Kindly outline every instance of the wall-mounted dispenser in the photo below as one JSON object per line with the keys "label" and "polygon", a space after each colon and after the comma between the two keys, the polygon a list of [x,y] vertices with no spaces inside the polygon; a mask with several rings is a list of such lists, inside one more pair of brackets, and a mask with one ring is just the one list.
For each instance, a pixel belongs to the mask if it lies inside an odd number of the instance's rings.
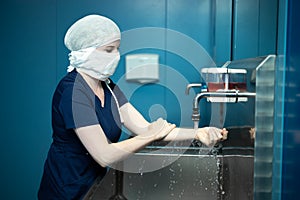
{"label": "wall-mounted dispenser", "polygon": [[126,55],[125,59],[126,63],[126,80],[128,81],[142,83],[142,84],[151,83],[159,81],[159,55],[155,54],[128,54],[130,55]]}
{"label": "wall-mounted dispenser", "polygon": [[[234,91],[245,92],[247,91],[247,87],[246,78],[247,70],[245,69],[232,69],[225,67],[216,67],[214,68],[203,68],[201,71],[202,76],[204,79],[208,88],[209,93],[210,92],[230,92]],[[210,97],[206,99],[212,102],[231,102],[235,103],[237,99],[233,98],[225,97]],[[238,97],[238,102],[243,102],[247,101],[247,97],[240,97],[239,99]]]}

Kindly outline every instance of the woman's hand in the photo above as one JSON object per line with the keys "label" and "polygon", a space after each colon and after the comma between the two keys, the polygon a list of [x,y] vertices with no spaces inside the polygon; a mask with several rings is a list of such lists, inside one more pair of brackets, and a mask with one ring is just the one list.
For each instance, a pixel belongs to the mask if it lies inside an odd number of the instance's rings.
{"label": "woman's hand", "polygon": [[145,139],[149,139],[152,141],[158,140],[162,139],[170,133],[176,126],[173,124],[168,123],[167,121],[160,118],[159,119],[151,123],[146,129],[144,134],[140,134],[139,137],[140,138]]}
{"label": "woman's hand", "polygon": [[196,130],[196,134],[195,139],[199,140],[205,145],[209,147],[213,147],[217,142],[222,140],[226,140],[227,138],[228,131],[225,128],[221,129],[214,127],[206,127],[204,128],[199,128]]}

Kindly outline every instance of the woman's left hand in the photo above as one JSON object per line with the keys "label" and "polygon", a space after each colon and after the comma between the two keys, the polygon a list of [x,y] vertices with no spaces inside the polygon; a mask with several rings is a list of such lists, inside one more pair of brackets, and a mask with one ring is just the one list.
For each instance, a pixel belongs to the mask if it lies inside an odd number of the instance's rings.
{"label": "woman's left hand", "polygon": [[221,129],[214,127],[206,127],[204,128],[199,128],[196,130],[196,134],[195,139],[199,140],[205,145],[209,147],[211,147],[215,145],[218,141],[226,140],[227,138],[228,131],[225,128]]}

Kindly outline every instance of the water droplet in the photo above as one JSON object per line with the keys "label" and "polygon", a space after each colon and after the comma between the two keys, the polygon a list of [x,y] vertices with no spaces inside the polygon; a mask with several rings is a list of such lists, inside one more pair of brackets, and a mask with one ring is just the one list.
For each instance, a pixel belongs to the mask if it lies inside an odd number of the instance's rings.
{"label": "water droplet", "polygon": [[171,168],[168,169],[172,172],[176,172]]}

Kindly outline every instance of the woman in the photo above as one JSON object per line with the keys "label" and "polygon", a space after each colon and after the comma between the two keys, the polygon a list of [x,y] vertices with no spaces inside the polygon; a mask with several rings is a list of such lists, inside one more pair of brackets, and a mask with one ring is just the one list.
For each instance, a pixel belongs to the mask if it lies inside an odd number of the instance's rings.
{"label": "woman", "polygon": [[[82,199],[97,177],[103,177],[106,172],[106,167],[124,159],[155,140],[186,140],[195,138],[207,145],[213,145],[218,141],[227,137],[227,131],[215,128],[200,128],[196,130],[184,129],[185,134],[180,134],[181,129],[161,119],[151,123],[147,122],[139,112],[129,103],[124,95],[120,90],[109,78],[115,72],[120,56],[118,49],[120,44],[120,31],[117,25],[108,18],[97,15],[89,15],[75,22],[68,30],[65,36],[65,45],[71,52],[69,56],[70,63],[69,72],[59,83],[54,94],[52,104],[52,115],[53,141],[48,153],[38,194],[38,199]],[[119,142],[122,125],[136,135],[129,139]]]}

